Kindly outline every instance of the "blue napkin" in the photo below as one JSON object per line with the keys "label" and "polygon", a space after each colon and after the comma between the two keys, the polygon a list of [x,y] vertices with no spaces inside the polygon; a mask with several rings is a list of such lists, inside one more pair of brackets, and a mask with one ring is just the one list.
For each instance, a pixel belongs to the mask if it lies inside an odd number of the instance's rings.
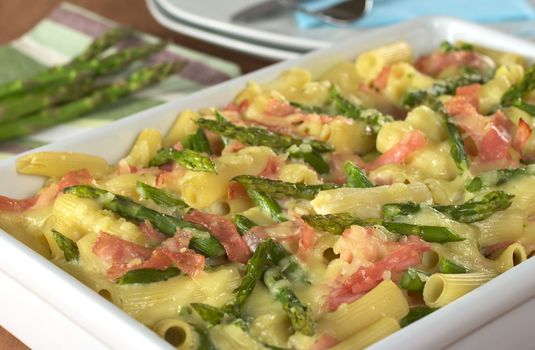
{"label": "blue napkin", "polygon": [[[535,20],[535,11],[527,0],[375,0],[372,10],[364,17],[350,25],[356,27],[372,27],[388,25],[407,20],[415,17],[436,15],[456,17],[462,19],[485,23],[509,22]],[[299,28],[308,28],[326,25],[325,23],[311,16],[296,11],[295,17]],[[331,5],[342,2],[341,0],[309,0],[300,3],[309,9],[314,10],[325,8]]]}

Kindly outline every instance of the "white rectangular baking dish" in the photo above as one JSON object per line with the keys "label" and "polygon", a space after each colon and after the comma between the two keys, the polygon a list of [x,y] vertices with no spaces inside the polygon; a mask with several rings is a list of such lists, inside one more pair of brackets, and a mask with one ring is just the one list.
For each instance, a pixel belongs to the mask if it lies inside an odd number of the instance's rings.
{"label": "white rectangular baking dish", "polygon": [[[153,333],[48,261],[0,230],[0,324],[34,349],[106,349],[167,349],[171,347]],[[298,59],[281,63],[202,91],[182,99],[147,110],[104,127],[51,144],[38,150],[65,150],[86,152],[101,156],[113,164],[126,154],[139,132],[147,126],[164,131],[171,125],[179,111],[188,108],[195,109],[210,106],[223,106],[250,80],[261,82],[271,80],[283,70],[294,66],[305,67],[317,75],[340,60],[353,58],[362,51],[401,39],[407,40],[418,54],[430,51],[444,40],[463,40],[494,48],[515,52],[535,60],[535,46],[531,43],[476,25],[453,19],[432,17],[417,20],[360,35],[341,44],[309,54]],[[390,349],[409,346],[412,350],[449,347],[466,348],[466,344],[476,344],[481,348],[495,348],[486,336],[477,337],[486,328],[480,328],[535,296],[535,277],[529,278],[535,268],[535,259],[531,259],[446,307],[374,345],[372,349]],[[42,184],[42,178],[16,175],[15,158],[0,162],[0,194],[20,198],[32,195]],[[453,345],[477,328],[475,338]],[[535,307],[532,301],[526,305],[535,313]],[[512,325],[510,313],[506,324]]]}

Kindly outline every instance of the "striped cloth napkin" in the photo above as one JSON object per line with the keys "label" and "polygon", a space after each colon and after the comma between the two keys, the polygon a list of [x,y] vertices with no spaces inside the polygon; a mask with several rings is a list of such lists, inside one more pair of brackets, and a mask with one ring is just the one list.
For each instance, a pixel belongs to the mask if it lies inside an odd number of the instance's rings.
{"label": "striped cloth napkin", "polygon": [[[0,159],[8,157],[84,131],[88,129],[103,125],[132,114],[201,89],[239,75],[240,68],[235,64],[176,45],[169,45],[166,50],[151,57],[150,63],[171,59],[185,61],[186,65],[179,74],[174,75],[165,81],[106,107],[101,108],[79,119],[43,131],[33,135],[6,142],[0,142]],[[15,79],[29,77],[47,67],[65,63],[82,51],[97,37],[118,24],[69,3],[63,3],[25,35],[6,46],[0,47],[0,83]],[[122,46],[142,41],[154,41],[158,39],[145,33],[139,33],[128,43],[121,43]]]}

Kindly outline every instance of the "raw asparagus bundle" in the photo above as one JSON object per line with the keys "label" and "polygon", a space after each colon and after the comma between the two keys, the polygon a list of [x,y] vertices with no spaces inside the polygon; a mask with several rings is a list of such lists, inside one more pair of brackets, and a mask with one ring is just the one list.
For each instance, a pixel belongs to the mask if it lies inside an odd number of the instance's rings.
{"label": "raw asparagus bundle", "polygon": [[159,150],[154,159],[150,163],[151,166],[158,166],[169,163],[173,161],[183,166],[187,169],[194,171],[216,173],[215,165],[211,159],[205,154],[187,149],[180,151],[170,148],[169,148]]}
{"label": "raw asparagus bundle", "polygon": [[151,67],[145,67],[131,74],[127,79],[117,81],[99,88],[89,95],[83,98],[55,108],[46,109],[21,119],[3,123],[0,123],[0,141],[3,141],[14,138],[27,135],[48,127],[56,125],[60,123],[74,119],[82,115],[92,111],[105,104],[113,102],[121,98],[136,92],[146,87],[159,82],[181,69],[183,63],[164,63]]}
{"label": "raw asparagus bundle", "polygon": [[308,185],[301,183],[291,183],[278,180],[273,180],[261,177],[249,175],[240,175],[233,178],[233,180],[241,184],[248,189],[253,190],[267,194],[274,198],[282,198],[289,197],[312,200],[320,191],[333,189],[341,187],[340,185],[328,183],[315,185]]}
{"label": "raw asparagus bundle", "polygon": [[[481,199],[475,198],[462,204],[452,205],[435,205],[430,207],[445,214],[454,220],[465,223],[471,223],[483,220],[487,218],[496,212],[506,210],[512,203],[513,195],[507,193],[502,191],[493,191],[486,194]],[[383,206],[383,215],[385,219],[391,219],[397,216],[404,216],[416,213],[425,205],[410,202],[408,203],[397,203],[387,204]]]}
{"label": "raw asparagus bundle", "polygon": [[186,229],[192,232],[193,236],[190,242],[191,247],[209,257],[221,257],[225,255],[225,251],[220,242],[210,235],[210,234],[204,227],[182,219],[163,214],[143,206],[126,197],[112,193],[108,191],[94,187],[85,185],[77,185],[65,189],[64,193],[70,193],[82,198],[88,198],[96,200],[105,208],[127,219],[139,222],[143,222],[147,220],[159,231],[168,236],[172,236],[176,233],[178,229]]}
{"label": "raw asparagus bundle", "polygon": [[76,65],[85,62],[89,61],[97,57],[103,52],[117,43],[131,35],[133,32],[131,28],[125,27],[116,27],[106,32],[102,35],[94,40],[85,50],[69,62],[69,65]]}
{"label": "raw asparagus bundle", "polygon": [[401,235],[416,235],[429,242],[443,243],[461,241],[465,239],[460,236],[446,227],[419,225],[397,222],[387,221],[383,221],[372,219],[364,220],[353,216],[344,212],[343,214],[335,214],[325,215],[315,214],[302,216],[303,220],[316,229],[335,234],[342,234],[344,230],[352,225],[366,226],[375,225],[381,225],[391,232]]}

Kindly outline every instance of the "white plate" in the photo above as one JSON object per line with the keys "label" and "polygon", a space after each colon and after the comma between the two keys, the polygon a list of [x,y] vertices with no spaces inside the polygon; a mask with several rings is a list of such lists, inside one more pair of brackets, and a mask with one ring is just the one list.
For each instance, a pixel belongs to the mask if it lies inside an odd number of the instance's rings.
{"label": "white plate", "polygon": [[162,25],[173,31],[177,32],[206,41],[235,50],[240,51],[261,57],[278,60],[282,60],[295,58],[301,55],[299,52],[266,46],[257,44],[215,33],[186,24],[177,19],[171,17],[161,9],[155,0],[147,0],[146,2],[152,16]]}
{"label": "white plate", "polygon": [[[167,344],[146,328],[48,261],[0,229],[0,287],[1,293],[0,323],[34,349],[59,348],[92,349],[101,346],[116,349],[170,349]],[[147,127],[156,128],[163,131],[170,127],[178,112],[187,108],[196,109],[208,106],[223,106],[250,80],[265,82],[274,78],[283,70],[296,66],[305,67],[317,76],[337,62],[353,58],[360,52],[401,39],[408,40],[417,55],[429,51],[445,40],[461,40],[518,53],[535,60],[535,45],[525,41],[469,23],[445,18],[426,18],[367,33],[335,46],[309,54],[298,59],[281,63],[204,90],[181,99],[136,114],[103,127],[46,146],[34,151],[53,150],[66,150],[90,153],[101,156],[113,164],[126,154],[140,131]],[[530,259],[451,304],[374,345],[373,349],[387,349],[408,348],[412,350],[444,348],[451,345],[491,321],[498,322],[497,318],[535,296],[535,259]],[[0,162],[0,194],[19,198],[31,196],[44,183],[42,178],[17,175],[14,158]],[[522,318],[513,318],[513,322],[500,323],[501,338],[505,339],[516,332],[518,319],[528,328],[531,324]],[[492,338],[478,337],[474,339],[478,348],[495,349]],[[533,348],[533,342],[530,332],[524,332],[523,338],[513,340],[525,348]],[[524,306],[521,317],[535,313],[535,305],[531,302]],[[22,294],[21,288],[29,292]]]}
{"label": "white plate", "polygon": [[[231,16],[240,10],[261,2],[265,0],[181,0],[156,0],[163,9],[177,20],[215,32],[256,43],[298,51],[308,51],[329,46],[369,30],[368,28],[348,28],[328,26],[323,26],[303,29],[298,26],[291,11],[269,18],[254,21],[250,23],[236,23],[231,20]],[[509,22],[489,25],[502,31],[526,37],[535,37],[534,22]],[[530,0],[531,5],[535,6],[535,0]]]}

